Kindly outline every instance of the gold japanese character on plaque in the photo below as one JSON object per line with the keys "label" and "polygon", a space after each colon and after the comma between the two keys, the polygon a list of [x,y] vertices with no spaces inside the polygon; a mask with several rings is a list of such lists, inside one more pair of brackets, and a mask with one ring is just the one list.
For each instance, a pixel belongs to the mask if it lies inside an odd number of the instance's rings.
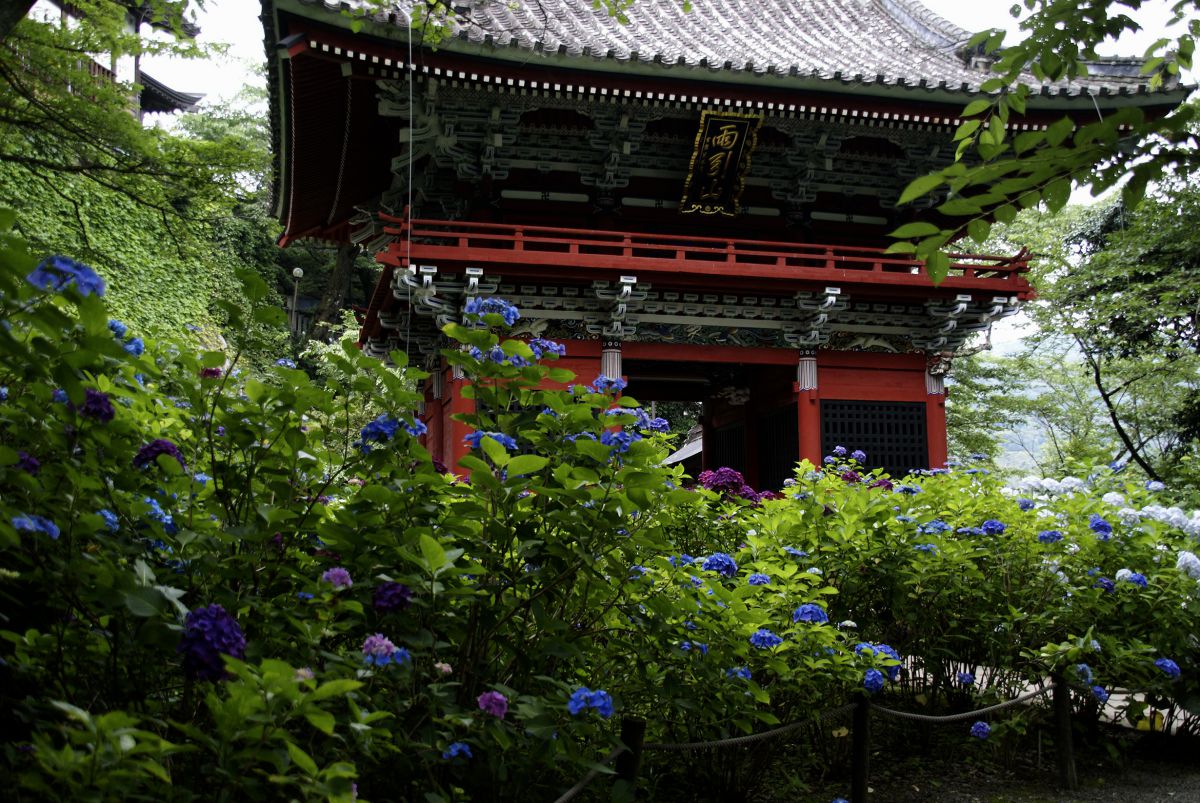
{"label": "gold japanese character on plaque", "polygon": [[762,116],[706,111],[702,114],[680,208],[680,213],[718,214],[735,217],[740,211],[739,202],[762,120]]}

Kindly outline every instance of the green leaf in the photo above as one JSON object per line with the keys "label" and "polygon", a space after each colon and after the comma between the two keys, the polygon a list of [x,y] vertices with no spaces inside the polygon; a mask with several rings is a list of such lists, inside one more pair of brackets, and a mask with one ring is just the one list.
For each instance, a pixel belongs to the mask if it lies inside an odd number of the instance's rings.
{"label": "green leaf", "polygon": [[986,99],[974,100],[966,106],[960,114],[964,117],[971,117],[987,110],[991,107],[992,102]]}
{"label": "green leaf", "polygon": [[513,457],[506,467],[509,477],[531,474],[541,470],[548,462],[548,458],[539,455],[524,454]]}
{"label": "green leaf", "polygon": [[360,681],[349,679],[335,679],[323,683],[306,697],[310,701],[318,701],[333,697],[342,696],[359,688],[363,685]]}
{"label": "green leaf", "polygon": [[1075,123],[1068,117],[1064,117],[1049,126],[1045,133],[1047,143],[1051,146],[1056,146],[1062,143],[1075,129]]}
{"label": "green leaf", "polygon": [[927,222],[920,221],[905,224],[891,232],[889,236],[896,238],[902,239],[922,237],[939,234],[940,230],[938,226]]}
{"label": "green leaf", "polygon": [[426,534],[421,534],[419,539],[420,549],[423,557],[429,569],[435,573],[445,567],[447,563],[447,558],[445,550],[437,540]]}
{"label": "green leaf", "polygon": [[326,735],[332,735],[334,730],[335,722],[335,717],[330,713],[319,709],[306,711],[305,716],[309,723]]}
{"label": "green leaf", "polygon": [[981,219],[974,219],[969,222],[967,228],[968,234],[972,240],[979,244],[983,244],[988,238],[991,226],[988,221]]}
{"label": "green leaf", "polygon": [[931,174],[920,176],[910,182],[901,194],[897,204],[903,205],[927,194],[942,184],[944,180],[940,174]]}
{"label": "green leaf", "polygon": [[1006,204],[994,210],[993,214],[996,220],[1002,223],[1011,223],[1015,218],[1018,210],[1010,204]]}
{"label": "green leaf", "polygon": [[1056,212],[1063,208],[1069,199],[1071,190],[1071,181],[1067,178],[1063,178],[1052,182],[1045,187],[1042,194],[1048,209],[1052,212]]}
{"label": "green leaf", "polygon": [[926,270],[930,278],[934,284],[939,284],[944,280],[948,273],[949,269],[949,260],[946,254],[940,251],[936,251],[930,255],[926,262]]}
{"label": "green leaf", "polygon": [[496,467],[505,467],[511,458],[504,446],[490,436],[485,436],[480,439],[480,445],[482,449]]}
{"label": "green leaf", "polygon": [[147,618],[157,616],[161,613],[162,596],[153,588],[139,588],[124,594],[124,602],[129,611],[138,617]]}
{"label": "green leaf", "polygon": [[300,747],[289,740],[286,743],[287,751],[293,762],[311,777],[315,777],[318,772],[318,768],[314,760]]}

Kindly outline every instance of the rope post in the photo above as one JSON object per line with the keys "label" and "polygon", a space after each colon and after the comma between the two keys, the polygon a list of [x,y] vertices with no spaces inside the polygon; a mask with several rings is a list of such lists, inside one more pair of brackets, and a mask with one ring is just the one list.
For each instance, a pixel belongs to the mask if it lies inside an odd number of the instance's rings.
{"label": "rope post", "polygon": [[621,720],[620,739],[625,749],[618,756],[616,762],[616,772],[618,781],[628,783],[629,800],[633,798],[635,794],[637,777],[639,772],[643,749],[645,732],[647,723],[644,719],[628,717]]}
{"label": "rope post", "polygon": [[1059,675],[1052,675],[1054,716],[1055,720],[1055,745],[1058,769],[1059,783],[1068,790],[1078,789],[1078,781],[1073,752],[1070,689]]}
{"label": "rope post", "polygon": [[867,802],[870,752],[870,700],[864,695],[855,705],[852,726],[852,764],[851,799],[852,803],[863,803]]}

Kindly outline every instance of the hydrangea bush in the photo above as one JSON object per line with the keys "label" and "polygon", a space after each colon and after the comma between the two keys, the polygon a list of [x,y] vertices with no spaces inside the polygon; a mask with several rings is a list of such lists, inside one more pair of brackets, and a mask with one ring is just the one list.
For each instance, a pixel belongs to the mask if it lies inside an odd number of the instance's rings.
{"label": "hydrangea bush", "polygon": [[[940,680],[946,694],[1003,695],[1025,679],[1087,663],[1081,688],[1136,688],[1158,700],[1189,705],[1196,688],[1196,543],[1153,491],[1105,474],[1074,488],[1007,493],[988,475],[963,471],[894,482],[862,470],[858,453],[802,468],[782,499],[750,490],[737,472],[717,469],[689,491],[679,470],[660,467],[670,439],[613,377],[583,383],[553,364],[562,346],[502,337],[520,311],[499,299],[478,300],[446,333],[459,346],[444,353],[471,378],[470,454],[448,472],[424,450],[415,383],[425,376],[397,353],[388,367],[347,344],[323,356],[319,382],[284,359],[260,372],[244,367],[241,350],[208,351],[188,335],[157,343],[108,318],[100,277],[70,259],[36,263],[8,236],[0,242],[0,582],[7,602],[0,640],[6,780],[33,795],[72,799],[143,796],[158,799],[552,799],[615,747],[620,717],[644,717],[650,741],[687,741],[753,732],[867,695],[902,695],[919,665]],[[243,349],[275,318],[260,280],[246,277],[250,314],[229,308]],[[650,779],[682,770],[674,761],[646,766]]]}

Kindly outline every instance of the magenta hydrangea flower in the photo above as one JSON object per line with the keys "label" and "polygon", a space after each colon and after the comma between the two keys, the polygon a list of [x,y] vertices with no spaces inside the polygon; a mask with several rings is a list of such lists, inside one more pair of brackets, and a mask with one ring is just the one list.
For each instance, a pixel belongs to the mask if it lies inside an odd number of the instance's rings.
{"label": "magenta hydrangea flower", "polygon": [[487,691],[478,696],[477,701],[480,710],[499,719],[504,719],[508,709],[508,699],[502,694],[495,691]]}
{"label": "magenta hydrangea flower", "polygon": [[397,647],[391,640],[380,633],[376,633],[366,638],[361,649],[366,663],[377,666],[385,666],[389,664],[405,664],[411,662],[411,656],[407,650],[402,647]]}
{"label": "magenta hydrangea flower", "polygon": [[85,391],[85,399],[79,410],[80,414],[102,423],[109,423],[115,417],[115,410],[108,395],[100,391],[88,387]]}
{"label": "magenta hydrangea flower", "polygon": [[217,681],[227,677],[221,655],[226,655],[239,659],[244,658],[246,642],[243,632],[234,617],[217,603],[191,611],[186,617],[183,635],[176,651],[182,656],[184,673],[189,679]]}
{"label": "magenta hydrangea flower", "polygon": [[382,613],[387,613],[408,608],[414,593],[406,586],[396,582],[385,582],[375,588],[373,596],[373,605],[376,610]]}
{"label": "magenta hydrangea flower", "polygon": [[348,588],[352,586],[353,582],[350,573],[344,567],[335,567],[325,571],[321,576],[321,580],[329,583],[333,585],[335,589]]}

